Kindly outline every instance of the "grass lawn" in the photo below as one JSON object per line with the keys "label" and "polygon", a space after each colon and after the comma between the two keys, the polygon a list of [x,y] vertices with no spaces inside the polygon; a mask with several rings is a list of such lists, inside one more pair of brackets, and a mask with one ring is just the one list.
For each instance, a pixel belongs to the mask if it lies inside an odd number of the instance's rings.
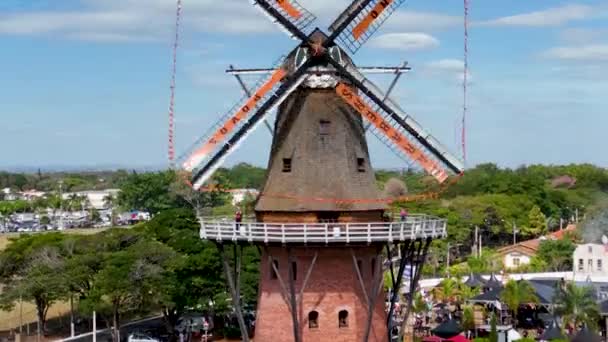
{"label": "grass lawn", "polygon": [[[8,312],[0,310],[0,331],[9,330],[18,326],[20,322],[20,308],[18,303],[13,310]],[[65,302],[58,302],[49,309],[47,316],[48,319],[63,315],[69,312],[69,303]],[[35,305],[23,302],[23,324],[35,322],[37,321],[36,314]],[[108,228],[93,228],[91,229],[71,229],[62,231],[67,234],[95,234],[105,230]],[[0,234],[0,251],[4,249],[10,243],[9,239],[18,237],[21,233],[10,233],[6,234]]]}

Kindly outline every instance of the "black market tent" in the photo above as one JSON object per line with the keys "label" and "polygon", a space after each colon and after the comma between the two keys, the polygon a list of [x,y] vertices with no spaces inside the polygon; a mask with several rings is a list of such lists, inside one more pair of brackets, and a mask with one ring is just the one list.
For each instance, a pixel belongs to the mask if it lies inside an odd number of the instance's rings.
{"label": "black market tent", "polygon": [[484,293],[476,296],[470,299],[469,302],[476,303],[493,303],[497,301],[500,301],[500,296],[502,292],[503,288],[497,288],[499,289],[494,289]]}
{"label": "black market tent", "polygon": [[503,286],[502,282],[500,282],[497,278],[493,272],[491,275],[491,276],[488,281],[485,282],[484,288],[491,290],[502,288]]}
{"label": "black market tent", "polygon": [[[535,293],[539,300],[538,304],[546,306],[551,305],[555,294],[555,288],[542,283],[537,282],[530,280],[529,282],[534,289]],[[477,303],[492,303],[500,300],[500,296],[504,288],[502,287],[494,288],[482,294],[476,296],[469,300],[470,302]]]}
{"label": "black market tent", "polygon": [[602,340],[600,336],[596,333],[592,331],[586,326],[584,326],[579,332],[575,334],[573,338],[569,341],[574,342],[601,342]]}
{"label": "black market tent", "polygon": [[599,303],[600,314],[603,316],[608,316],[608,300],[605,300]]}
{"label": "black market tent", "polygon": [[562,332],[560,327],[556,320],[552,320],[550,327],[541,334],[538,338],[538,340],[545,341],[549,341],[559,339],[564,340],[567,338],[566,337]]}
{"label": "black market tent", "polygon": [[538,304],[548,306],[552,305],[555,294],[555,287],[550,286],[533,280],[530,280],[529,282],[535,290],[535,293],[539,300]]}
{"label": "black market tent", "polygon": [[449,319],[441,324],[431,331],[431,333],[442,338],[449,338],[458,335],[462,330],[460,326],[459,322],[453,319]]}
{"label": "black market tent", "polygon": [[470,275],[464,284],[465,285],[472,288],[478,287],[482,287],[485,283],[485,280],[479,274],[475,273],[471,273]]}

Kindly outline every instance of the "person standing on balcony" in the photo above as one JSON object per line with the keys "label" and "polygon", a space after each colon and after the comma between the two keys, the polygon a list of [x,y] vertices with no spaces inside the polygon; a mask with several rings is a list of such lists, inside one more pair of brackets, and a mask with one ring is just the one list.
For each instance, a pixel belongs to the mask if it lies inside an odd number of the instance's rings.
{"label": "person standing on balcony", "polygon": [[402,222],[406,221],[408,214],[407,210],[404,208],[402,208],[400,212],[400,218]]}
{"label": "person standing on balcony", "polygon": [[235,219],[236,227],[239,231],[241,229],[242,215],[241,209],[239,208],[237,208],[237,210],[235,214]]}

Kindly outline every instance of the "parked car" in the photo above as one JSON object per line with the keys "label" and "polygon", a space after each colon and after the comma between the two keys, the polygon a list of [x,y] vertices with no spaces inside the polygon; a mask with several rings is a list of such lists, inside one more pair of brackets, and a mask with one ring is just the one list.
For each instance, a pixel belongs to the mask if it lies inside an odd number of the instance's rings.
{"label": "parked car", "polygon": [[160,342],[159,340],[151,337],[145,334],[136,332],[137,333],[133,333],[128,336],[128,342]]}

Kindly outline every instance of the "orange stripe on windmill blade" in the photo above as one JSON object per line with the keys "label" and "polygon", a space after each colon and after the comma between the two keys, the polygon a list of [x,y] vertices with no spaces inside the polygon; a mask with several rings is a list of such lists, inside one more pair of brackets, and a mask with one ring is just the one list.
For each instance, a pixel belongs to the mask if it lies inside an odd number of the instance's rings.
{"label": "orange stripe on windmill blade", "polygon": [[290,16],[295,19],[299,19],[302,15],[302,13],[296,8],[287,0],[276,0],[277,4]]}
{"label": "orange stripe on windmill blade", "polygon": [[376,128],[384,134],[396,145],[412,159],[419,163],[422,167],[440,183],[443,183],[449,176],[447,172],[437,164],[438,163],[429,158],[405,136],[395,129],[387,122],[384,120],[380,114],[374,111],[347,85],[340,83],[336,88],[336,93],[341,97],[356,110],[366,119],[372,123]]}
{"label": "orange stripe on windmill blade", "polygon": [[264,98],[267,93],[272,90],[275,85],[285,77],[287,73],[283,68],[278,68],[272,75],[247,101],[224,125],[217,130],[207,142],[206,144],[194,151],[188,159],[182,165],[185,170],[191,171],[204,160],[211,151],[215,148],[217,144],[226,139],[229,133],[232,132],[239,123],[248,116],[257,105],[260,100]]}
{"label": "orange stripe on windmill blade", "polygon": [[353,37],[357,40],[366,32],[374,21],[378,19],[384,10],[394,2],[394,0],[380,0],[373,8],[363,19],[360,23],[355,26],[352,31]]}

